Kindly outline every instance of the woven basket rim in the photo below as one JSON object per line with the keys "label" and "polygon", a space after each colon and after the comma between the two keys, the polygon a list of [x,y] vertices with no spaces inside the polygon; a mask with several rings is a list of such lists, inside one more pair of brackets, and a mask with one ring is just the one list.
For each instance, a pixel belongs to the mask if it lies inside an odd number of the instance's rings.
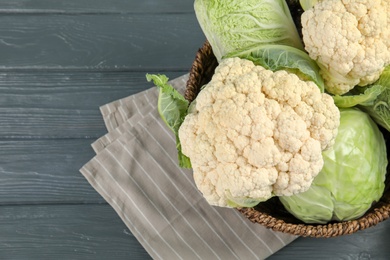
{"label": "woven basket rim", "polygon": [[[380,201],[378,202],[360,218],[354,220],[338,222],[333,222],[326,224],[306,224],[298,220],[291,222],[283,220],[265,212],[259,211],[256,207],[252,208],[238,208],[237,210],[252,222],[260,224],[272,230],[299,236],[310,237],[323,237],[327,238],[350,234],[374,226],[390,217],[390,176],[388,166],[386,182],[386,189]],[[211,44],[206,40],[203,45],[197,52],[190,71],[188,80],[186,84],[185,98],[191,102],[195,99],[201,87],[209,81],[218,63],[212,51]],[[289,216],[294,219],[292,215]]]}

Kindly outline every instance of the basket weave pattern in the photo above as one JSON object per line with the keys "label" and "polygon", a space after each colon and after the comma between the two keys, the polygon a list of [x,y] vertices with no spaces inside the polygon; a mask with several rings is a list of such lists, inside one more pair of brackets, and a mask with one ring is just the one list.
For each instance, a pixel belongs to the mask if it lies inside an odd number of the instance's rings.
{"label": "basket weave pattern", "polygon": [[[369,211],[363,216],[355,220],[340,222],[332,222],[328,224],[306,224],[297,219],[285,210],[279,200],[275,197],[252,208],[239,208],[238,210],[251,221],[262,225],[273,230],[300,236],[319,237],[334,237],[342,235],[351,234],[356,232],[373,226],[389,218],[390,214],[390,179],[388,172],[386,180],[386,185],[384,194],[379,202],[375,203]],[[212,51],[210,44],[206,41],[198,51],[195,59],[192,65],[186,88],[185,98],[191,102],[195,99],[201,88],[205,84],[209,82],[218,63]],[[389,141],[390,143],[390,133],[384,132],[385,138],[387,141],[387,148],[390,152]]]}

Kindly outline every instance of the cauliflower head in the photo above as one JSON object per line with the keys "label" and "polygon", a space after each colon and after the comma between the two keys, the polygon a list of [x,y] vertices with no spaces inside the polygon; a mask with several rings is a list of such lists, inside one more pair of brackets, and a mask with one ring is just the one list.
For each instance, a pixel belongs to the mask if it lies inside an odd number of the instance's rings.
{"label": "cauliflower head", "polygon": [[222,60],[209,83],[201,90],[196,99],[191,105],[188,113],[179,129],[179,137],[183,153],[190,158],[196,185],[208,202],[212,205],[227,207],[231,206],[231,199],[252,199],[263,202],[273,196],[287,196],[306,191],[323,166],[322,151],[333,145],[340,120],[340,114],[330,95],[321,92],[313,82],[301,80],[294,74],[283,71],[272,72],[247,60],[235,57]]}
{"label": "cauliflower head", "polygon": [[363,86],[373,83],[378,79],[385,66],[390,65],[390,4],[388,0],[323,0],[304,12],[301,17],[302,27],[302,32],[305,48],[311,58],[316,60],[321,69],[321,73],[324,79],[327,91],[331,93],[340,95],[346,93],[351,89],[358,85]]}

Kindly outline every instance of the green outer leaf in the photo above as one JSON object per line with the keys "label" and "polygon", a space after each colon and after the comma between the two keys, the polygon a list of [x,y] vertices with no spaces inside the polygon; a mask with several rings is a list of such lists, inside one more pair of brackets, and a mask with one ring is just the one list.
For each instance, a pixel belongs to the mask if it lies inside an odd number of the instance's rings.
{"label": "green outer leaf", "polygon": [[306,192],[293,195],[294,196],[280,196],[279,198],[281,202],[286,209],[288,211],[297,218],[301,220],[306,223],[313,223],[324,224],[328,222],[332,219],[334,208],[334,204],[331,195],[330,191],[323,187],[312,185]]}
{"label": "green outer leaf", "polygon": [[177,133],[176,135],[175,133],[176,139],[176,146],[178,153],[178,157],[179,165],[180,167],[189,169],[193,167],[192,166],[191,163],[190,158],[183,154],[181,148],[181,144],[180,140]]}
{"label": "green outer leaf", "polygon": [[186,114],[186,111],[188,107],[188,101],[176,98],[174,93],[168,88],[160,88],[158,99],[158,110],[160,115],[169,128],[175,133],[177,132]]}
{"label": "green outer leaf", "polygon": [[359,106],[362,110],[371,116],[375,122],[383,127],[388,131],[390,132],[390,89],[386,89],[382,94],[376,101],[374,105],[370,106]]}
{"label": "green outer leaf", "polygon": [[239,57],[253,61],[255,64],[260,65],[267,69],[274,71],[281,70],[286,70],[297,74],[301,78],[310,80],[316,83],[316,85],[320,88],[321,92],[324,92],[324,82],[319,72],[319,68],[316,62],[312,60],[306,52],[296,48],[284,45],[261,45],[242,51],[230,53],[226,57]]}
{"label": "green outer leaf", "polygon": [[158,105],[158,111],[162,119],[175,135],[176,139],[176,147],[178,152],[178,156],[179,166],[185,168],[191,168],[190,159],[182,153],[180,140],[178,136],[178,132],[181,125],[187,113],[189,102],[176,90],[168,83],[169,78],[164,75],[147,74],[146,77],[148,81],[152,81],[159,88]]}
{"label": "green outer leaf", "polygon": [[374,83],[376,84],[386,86],[388,88],[390,88],[390,65],[389,65],[386,67],[385,68],[377,82]]}
{"label": "green outer leaf", "polygon": [[344,107],[352,107],[356,106],[365,112],[370,115],[373,120],[388,131],[390,131],[390,66],[386,66],[380,77],[374,84],[364,87],[356,87],[346,94],[342,96],[333,96],[336,105],[341,108]]}
{"label": "green outer leaf", "polygon": [[359,105],[366,106],[370,106],[374,105],[375,101],[377,98],[385,89],[383,86],[379,85],[374,85],[369,88],[366,88],[364,92],[356,95],[349,94],[347,95],[337,95],[333,96],[334,101],[337,107],[342,108],[346,108],[353,107]]}
{"label": "green outer leaf", "polygon": [[360,106],[362,110],[363,110],[367,113],[373,118],[375,122],[383,127],[388,131],[390,131],[390,65],[385,68],[377,82],[373,83],[376,84],[381,85],[384,89],[375,101],[373,105],[369,106]]}
{"label": "green outer leaf", "polygon": [[304,11],[308,10],[309,9],[319,2],[319,0],[301,0],[299,1],[301,6]]}

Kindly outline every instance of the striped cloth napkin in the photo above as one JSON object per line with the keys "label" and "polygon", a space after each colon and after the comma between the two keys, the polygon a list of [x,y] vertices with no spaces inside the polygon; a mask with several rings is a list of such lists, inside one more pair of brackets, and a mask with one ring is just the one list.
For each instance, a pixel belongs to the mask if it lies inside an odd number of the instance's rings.
{"label": "striped cloth napkin", "polygon": [[[264,259],[295,239],[295,236],[271,231],[258,224],[253,224],[236,210],[210,206],[204,199],[195,186],[190,170],[181,169],[177,163],[177,154],[174,136],[160,118],[156,107],[158,91],[155,87],[100,107],[108,133],[91,144],[97,154],[79,170],[96,190],[114,209],[152,258],[161,259]],[[188,74],[169,82],[179,91],[183,93]]]}

